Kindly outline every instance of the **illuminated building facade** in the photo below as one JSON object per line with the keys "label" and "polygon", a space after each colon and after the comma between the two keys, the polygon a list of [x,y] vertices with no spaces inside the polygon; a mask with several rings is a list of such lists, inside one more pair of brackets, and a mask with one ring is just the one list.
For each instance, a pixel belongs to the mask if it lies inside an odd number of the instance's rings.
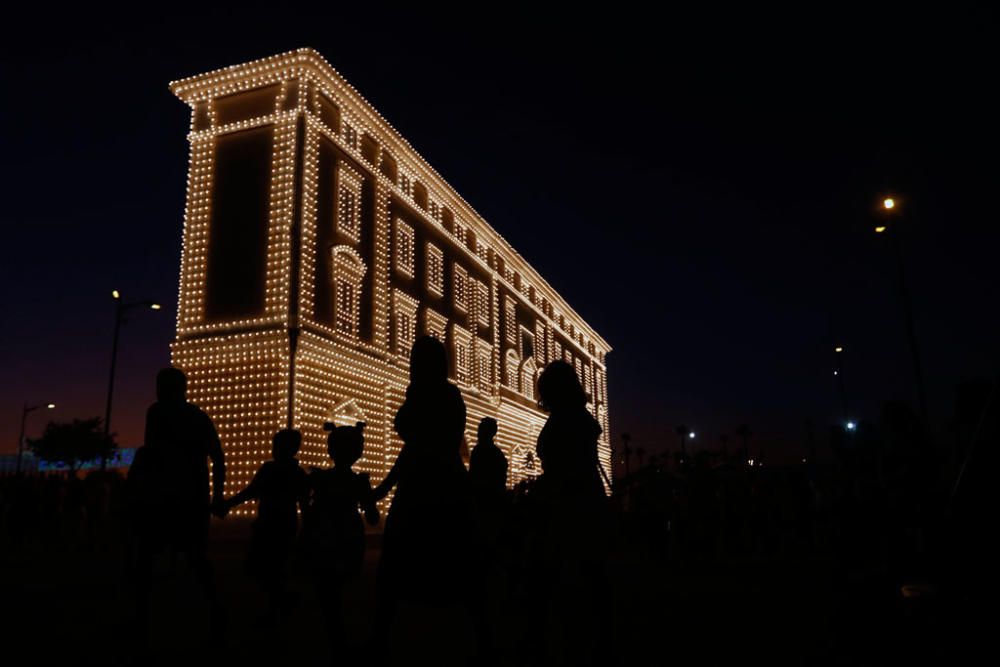
{"label": "illuminated building facade", "polygon": [[610,473],[606,356],[611,348],[466,201],[315,51],[303,49],[173,82],[170,90],[191,107],[190,158],[174,362],[189,375],[189,399],[210,414],[222,437],[227,461],[227,494],[241,489],[269,456],[272,433],[290,425],[303,433],[302,464],[327,466],[324,423],[366,421],[366,450],[358,466],[380,480],[402,446],[391,425],[408,383],[408,352],[417,335],[438,336],[449,348],[452,378],[461,389],[468,408],[468,440],[474,444],[476,425],[483,416],[494,416],[500,425],[497,441],[509,458],[511,483],[539,472],[533,455],[536,438],[546,418],[535,398],[537,376],[546,363],[562,358],[574,365],[591,399],[590,407],[605,431],[599,446],[603,466]]}

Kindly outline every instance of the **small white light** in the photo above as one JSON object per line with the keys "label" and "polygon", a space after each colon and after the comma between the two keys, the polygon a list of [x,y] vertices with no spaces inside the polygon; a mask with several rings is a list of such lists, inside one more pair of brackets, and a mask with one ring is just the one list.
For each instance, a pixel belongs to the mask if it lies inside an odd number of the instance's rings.
{"label": "small white light", "polygon": [[856,430],[857,426],[855,422],[853,421],[849,421],[846,423],[846,427],[848,431],[852,431]]}
{"label": "small white light", "polygon": [[696,434],[693,431],[688,434],[688,435],[690,439],[694,439]]}

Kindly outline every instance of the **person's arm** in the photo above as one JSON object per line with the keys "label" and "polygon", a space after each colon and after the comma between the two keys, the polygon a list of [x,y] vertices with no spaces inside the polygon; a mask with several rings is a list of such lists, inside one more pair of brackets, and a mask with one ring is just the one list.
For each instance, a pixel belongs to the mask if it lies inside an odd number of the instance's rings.
{"label": "person's arm", "polygon": [[391,489],[395,486],[398,481],[399,473],[400,468],[404,465],[407,457],[407,446],[404,444],[392,467],[380,484],[373,490],[372,495],[374,501],[380,500],[387,496]]}
{"label": "person's arm", "polygon": [[359,475],[358,485],[361,492],[360,504],[364,514],[365,520],[371,525],[376,525],[379,521],[380,516],[376,503],[375,495],[371,487],[369,474],[363,473]]}
{"label": "person's arm", "polygon": [[263,465],[245,489],[227,499],[222,500],[221,495],[217,502],[223,507],[226,512],[248,500],[255,499],[259,499],[262,473],[265,474]]}

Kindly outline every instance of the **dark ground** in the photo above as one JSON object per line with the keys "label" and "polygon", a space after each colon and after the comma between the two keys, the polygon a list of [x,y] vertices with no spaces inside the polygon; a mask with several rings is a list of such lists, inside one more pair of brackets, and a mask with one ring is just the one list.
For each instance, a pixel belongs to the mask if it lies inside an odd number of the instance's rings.
{"label": "dark ground", "polygon": [[[617,646],[618,664],[725,664],[866,665],[964,662],[960,645],[945,603],[904,600],[896,583],[883,574],[842,570],[828,557],[773,558],[711,565],[681,564],[633,539],[622,537],[612,563],[613,606],[606,638]],[[216,664],[328,665],[332,662],[318,607],[307,578],[293,573],[290,587],[299,593],[297,602],[276,631],[266,630],[256,621],[263,600],[243,571],[244,548],[249,535],[249,522],[232,518],[213,522],[211,552],[216,564],[218,586],[230,615],[230,629],[223,648],[210,647],[206,607],[184,559],[161,558],[153,598],[153,630],[147,649],[135,650],[128,631],[129,591],[123,555],[41,547],[37,542],[1,553],[4,664],[178,664],[206,658]],[[472,644],[467,639],[456,645],[448,637],[471,637],[471,627],[458,609],[401,608],[392,632],[395,664],[462,664]],[[348,631],[359,648],[369,636],[373,614],[372,592],[379,536],[371,535],[364,576],[344,594]],[[522,664],[515,645],[519,634],[516,614],[493,611],[502,664]]]}

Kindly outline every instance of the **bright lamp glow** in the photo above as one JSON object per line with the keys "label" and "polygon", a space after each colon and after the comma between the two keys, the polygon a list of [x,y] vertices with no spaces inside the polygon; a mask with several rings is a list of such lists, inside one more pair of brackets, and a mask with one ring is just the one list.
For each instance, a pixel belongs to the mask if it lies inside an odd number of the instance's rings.
{"label": "bright lamp glow", "polygon": [[875,228],[875,232],[878,233],[882,233],[886,231],[886,226],[876,226]]}
{"label": "bright lamp glow", "polygon": [[151,305],[150,303],[150,308],[154,310],[160,310],[162,306],[160,304],[156,303],[152,303]]}
{"label": "bright lamp glow", "polygon": [[694,439],[696,434],[693,431],[689,433],[688,436],[690,439]]}
{"label": "bright lamp glow", "polygon": [[855,431],[857,427],[857,423],[853,421],[849,421],[846,423],[846,427],[848,431]]}
{"label": "bright lamp glow", "polygon": [[113,290],[112,293],[114,299],[120,299],[120,294],[118,290]]}
{"label": "bright lamp glow", "polygon": [[844,349],[842,346],[839,346],[835,347],[835,352],[840,353],[841,353],[845,350]]}
{"label": "bright lamp glow", "polygon": [[49,409],[53,409],[56,407],[54,403],[50,403],[45,406]]}
{"label": "bright lamp glow", "polygon": [[895,201],[891,198],[886,198],[883,202],[884,209],[889,210],[893,209],[895,206]]}

